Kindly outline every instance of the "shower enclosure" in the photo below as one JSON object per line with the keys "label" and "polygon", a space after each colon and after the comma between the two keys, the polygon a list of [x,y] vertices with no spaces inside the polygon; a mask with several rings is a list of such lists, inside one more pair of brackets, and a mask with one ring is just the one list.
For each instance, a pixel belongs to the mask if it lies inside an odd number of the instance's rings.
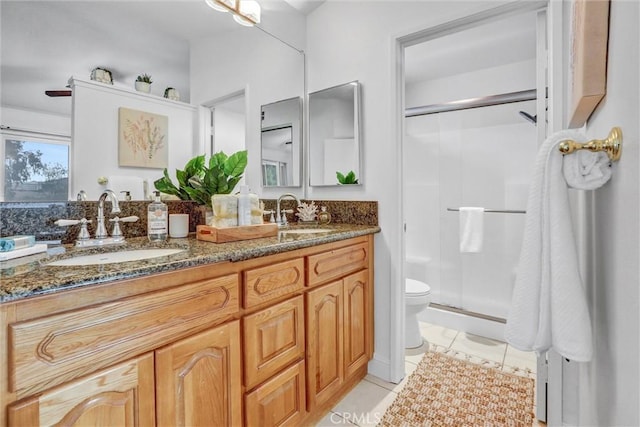
{"label": "shower enclosure", "polygon": [[[537,59],[540,54],[540,21],[535,10],[443,36],[405,49],[405,114],[403,148],[406,276],[427,282],[431,287],[432,305],[422,315],[422,320],[488,337],[503,340],[503,327],[511,302],[512,290],[523,234],[528,187],[539,142],[544,131],[545,98],[540,96],[540,77],[544,70]],[[483,207],[488,210],[484,215],[483,250],[479,253],[461,253],[459,246],[459,208],[465,206]]]}

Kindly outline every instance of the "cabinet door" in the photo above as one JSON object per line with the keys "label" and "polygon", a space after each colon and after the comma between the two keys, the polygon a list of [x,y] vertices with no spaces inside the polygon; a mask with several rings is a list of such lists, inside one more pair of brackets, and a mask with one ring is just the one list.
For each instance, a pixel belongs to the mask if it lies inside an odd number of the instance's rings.
{"label": "cabinet door", "polygon": [[305,394],[305,382],[304,361],[300,361],[272,378],[245,396],[245,402],[246,426],[270,427],[299,426],[306,415]]}
{"label": "cabinet door", "polygon": [[45,392],[39,396],[15,403],[8,408],[9,426],[32,426],[45,425],[68,426],[151,426],[155,424],[153,354],[150,353],[132,360],[101,371],[68,384]]}
{"label": "cabinet door", "polygon": [[369,275],[368,270],[364,270],[343,279],[344,289],[344,354],[345,378],[349,378],[354,372],[367,363],[370,358],[369,352],[372,326],[372,321],[369,308],[370,304],[370,287],[368,281]]}
{"label": "cabinet door", "polygon": [[304,304],[302,296],[298,296],[253,314],[245,316],[243,325],[245,386],[250,389],[264,381],[289,364],[303,357],[305,349],[304,338]]}
{"label": "cabinet door", "polygon": [[156,351],[157,413],[158,426],[236,426],[242,423],[241,401],[242,397],[241,382],[239,321],[234,321],[182,340]]}
{"label": "cabinet door", "polygon": [[307,293],[306,309],[307,319],[307,375],[308,405],[311,409],[331,398],[340,387],[344,379],[343,364],[343,291],[342,280],[321,287]]}

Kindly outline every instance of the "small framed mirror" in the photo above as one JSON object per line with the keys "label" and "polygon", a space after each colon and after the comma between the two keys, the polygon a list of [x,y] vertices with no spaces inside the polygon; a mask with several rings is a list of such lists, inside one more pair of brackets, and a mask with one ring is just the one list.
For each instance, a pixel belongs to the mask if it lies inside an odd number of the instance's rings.
{"label": "small framed mirror", "polygon": [[313,186],[354,185],[362,184],[361,177],[362,172],[361,155],[360,120],[360,85],[358,81],[348,83],[315,92],[309,94],[309,185]]}
{"label": "small framed mirror", "polygon": [[302,177],[302,101],[300,97],[296,97],[261,106],[261,153],[262,187],[301,187]]}

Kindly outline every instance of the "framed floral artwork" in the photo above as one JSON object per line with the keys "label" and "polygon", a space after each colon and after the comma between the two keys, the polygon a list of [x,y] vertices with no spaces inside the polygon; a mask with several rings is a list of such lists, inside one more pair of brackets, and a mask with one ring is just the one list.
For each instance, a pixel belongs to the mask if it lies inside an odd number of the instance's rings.
{"label": "framed floral artwork", "polygon": [[574,0],[572,4],[573,8],[572,23],[572,39],[570,63],[570,81],[571,95],[569,107],[569,128],[576,128],[584,125],[606,93],[606,75],[608,44],[609,0]]}
{"label": "framed floral artwork", "polygon": [[124,166],[162,169],[168,167],[168,117],[161,115],[120,107],[119,109],[118,152],[119,166]]}

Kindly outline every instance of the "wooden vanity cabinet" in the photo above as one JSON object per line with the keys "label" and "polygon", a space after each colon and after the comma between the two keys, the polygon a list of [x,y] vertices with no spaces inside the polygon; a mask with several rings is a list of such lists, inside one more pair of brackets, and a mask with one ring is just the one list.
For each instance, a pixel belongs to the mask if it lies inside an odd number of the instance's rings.
{"label": "wooden vanity cabinet", "polygon": [[242,402],[240,335],[239,321],[236,320],[171,344],[155,352],[156,357],[157,421],[159,426],[234,426],[242,424]]}
{"label": "wooden vanity cabinet", "polygon": [[5,338],[0,341],[0,364],[7,374],[0,376],[0,425],[19,426],[30,425],[157,426],[297,426],[313,424],[364,376],[373,351],[372,236],[365,236],[234,263],[221,263],[103,284],[0,305],[0,324]]}
{"label": "wooden vanity cabinet", "polygon": [[8,426],[37,426],[48,425],[73,426],[77,425],[92,426],[149,426],[155,424],[155,402],[154,369],[153,354],[149,353],[56,388],[9,406],[8,411]]}
{"label": "wooden vanity cabinet", "polygon": [[371,292],[369,280],[369,271],[365,269],[344,278],[308,292],[306,301],[307,325],[307,357],[308,399],[311,409],[331,400],[343,384],[358,374],[371,358],[372,323],[370,307]]}

